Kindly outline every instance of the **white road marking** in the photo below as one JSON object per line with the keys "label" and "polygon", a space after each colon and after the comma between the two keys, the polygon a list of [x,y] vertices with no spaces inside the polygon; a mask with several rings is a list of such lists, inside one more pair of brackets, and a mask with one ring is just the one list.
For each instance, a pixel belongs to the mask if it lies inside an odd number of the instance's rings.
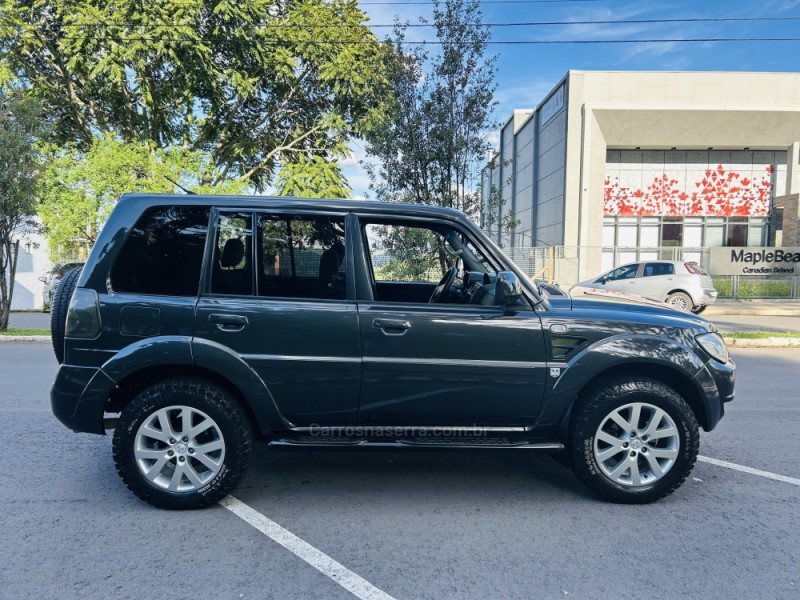
{"label": "white road marking", "polygon": [[697,460],[703,462],[726,468],[731,469],[750,474],[759,476],[778,481],[800,486],[800,479],[782,475],[749,467],[726,461],[703,456],[698,456]]}
{"label": "white road marking", "polygon": [[218,503],[233,513],[271,539],[290,551],[347,590],[361,600],[395,600],[394,598],[376,587],[329,556],[306,542],[278,524],[234,497],[229,495]]}

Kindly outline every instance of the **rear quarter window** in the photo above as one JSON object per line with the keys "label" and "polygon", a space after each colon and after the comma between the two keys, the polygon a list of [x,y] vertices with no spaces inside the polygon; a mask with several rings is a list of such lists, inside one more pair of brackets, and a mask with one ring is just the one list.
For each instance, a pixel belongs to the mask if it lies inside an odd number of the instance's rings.
{"label": "rear quarter window", "polygon": [[207,237],[210,208],[195,206],[160,206],[147,209],[130,232],[111,270],[111,286],[114,291],[157,295],[180,296],[195,296],[198,292],[205,242]]}

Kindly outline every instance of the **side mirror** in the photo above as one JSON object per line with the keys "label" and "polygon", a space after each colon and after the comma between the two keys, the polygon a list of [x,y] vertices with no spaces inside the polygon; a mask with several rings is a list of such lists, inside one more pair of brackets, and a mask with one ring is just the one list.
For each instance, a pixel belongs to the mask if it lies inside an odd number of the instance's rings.
{"label": "side mirror", "polygon": [[521,283],[514,273],[507,271],[502,271],[497,274],[496,281],[494,304],[501,306],[512,304],[518,300],[522,295],[522,288]]}
{"label": "side mirror", "polygon": [[37,279],[41,282],[46,283],[47,281],[47,277],[45,276],[41,276]]}

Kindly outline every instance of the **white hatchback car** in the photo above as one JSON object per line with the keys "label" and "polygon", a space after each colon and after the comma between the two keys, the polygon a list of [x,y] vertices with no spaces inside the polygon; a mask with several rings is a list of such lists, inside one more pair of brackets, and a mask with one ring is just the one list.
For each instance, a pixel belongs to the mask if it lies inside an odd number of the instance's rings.
{"label": "white hatchback car", "polygon": [[689,262],[656,260],[658,261],[645,261],[623,265],[605,273],[596,278],[578,283],[571,289],[582,288],[612,290],[636,295],[650,299],[667,303],[676,307],[691,311],[697,314],[716,301],[718,295],[711,278],[697,263]]}

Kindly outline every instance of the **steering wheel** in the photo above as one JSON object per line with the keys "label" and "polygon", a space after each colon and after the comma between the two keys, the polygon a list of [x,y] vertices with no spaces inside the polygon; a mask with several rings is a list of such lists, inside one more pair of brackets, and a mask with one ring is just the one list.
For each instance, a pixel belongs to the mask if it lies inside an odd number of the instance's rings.
{"label": "steering wheel", "polygon": [[446,297],[446,294],[452,285],[456,277],[458,271],[457,266],[453,266],[445,273],[439,283],[434,289],[429,300],[429,303],[437,303],[442,297]]}

